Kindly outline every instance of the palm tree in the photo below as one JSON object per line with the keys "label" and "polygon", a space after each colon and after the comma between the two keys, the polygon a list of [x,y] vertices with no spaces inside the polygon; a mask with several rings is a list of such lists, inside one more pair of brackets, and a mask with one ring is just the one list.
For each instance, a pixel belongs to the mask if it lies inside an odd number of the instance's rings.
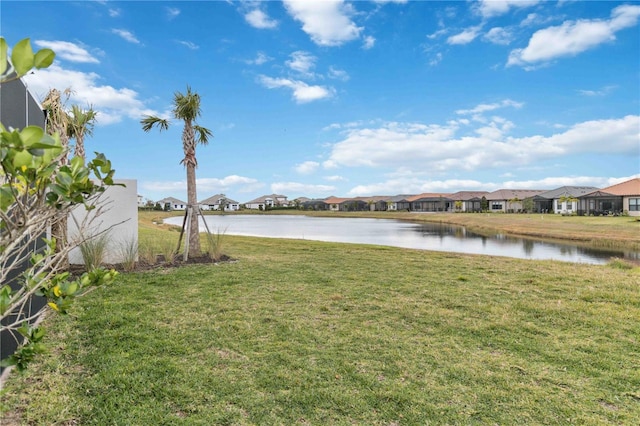
{"label": "palm tree", "polygon": [[[58,89],[50,89],[42,102],[42,106],[46,112],[46,132],[51,135],[58,133],[63,149],[60,164],[63,165],[67,163],[68,155],[68,140],[69,142],[68,131],[70,118],[64,108],[64,103],[62,100],[62,95]],[[64,92],[68,100],[70,93],[70,89],[66,89]]]}
{"label": "palm tree", "polygon": [[76,140],[74,155],[85,159],[84,139],[85,135],[90,136],[93,134],[93,128],[95,124],[97,114],[90,106],[88,110],[82,110],[78,105],[73,105],[69,118],[68,127],[68,136]]}
{"label": "palm tree", "polygon": [[[197,208],[196,176],[195,171],[197,166],[196,151],[196,143],[207,145],[212,133],[209,129],[196,125],[195,119],[201,115],[200,102],[200,96],[187,86],[186,94],[175,91],[172,112],[173,118],[184,121],[182,137],[184,156],[180,163],[185,166],[187,174],[187,185],[188,209]],[[200,242],[198,226],[198,215],[194,214],[192,209],[191,220],[189,228],[189,243],[188,250],[189,256],[195,257],[200,255]],[[147,116],[141,120],[142,129],[146,132],[157,126],[160,131],[167,130],[169,126],[169,120],[154,116]]]}
{"label": "palm tree", "polygon": [[[42,106],[46,112],[46,121],[45,128],[47,133],[51,135],[58,134],[62,145],[62,152],[58,160],[61,167],[68,163],[68,144],[69,140],[68,133],[70,118],[64,108],[64,103],[69,97],[71,93],[70,89],[65,89],[64,94],[66,97],[65,101],[62,100],[62,95],[60,91],[56,89],[50,89],[42,102]],[[61,214],[56,217],[51,225],[51,235],[56,241],[56,252],[61,252],[67,244],[67,226],[68,222],[66,214]],[[68,258],[64,257],[61,261],[60,268],[68,268]]]}

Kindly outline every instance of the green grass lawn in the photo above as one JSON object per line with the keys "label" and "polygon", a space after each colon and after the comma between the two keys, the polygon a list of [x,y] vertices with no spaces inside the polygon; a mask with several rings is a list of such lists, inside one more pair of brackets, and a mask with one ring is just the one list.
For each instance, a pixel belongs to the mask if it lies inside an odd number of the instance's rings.
{"label": "green grass lawn", "polygon": [[[122,274],[115,284],[81,297],[72,318],[51,317],[47,322],[52,350],[23,374],[14,374],[3,391],[4,416],[19,424],[172,425],[256,424],[261,425],[572,424],[640,424],[640,269],[428,252],[398,248],[225,236],[226,250],[237,262]],[[165,236],[177,238],[176,232],[163,231]]]}

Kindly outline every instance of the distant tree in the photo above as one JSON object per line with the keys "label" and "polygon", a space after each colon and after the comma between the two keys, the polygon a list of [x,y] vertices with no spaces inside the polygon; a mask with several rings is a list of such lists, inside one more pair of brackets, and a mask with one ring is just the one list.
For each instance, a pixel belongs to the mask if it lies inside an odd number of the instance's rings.
{"label": "distant tree", "polygon": [[97,115],[95,111],[90,107],[86,110],[81,109],[78,105],[73,105],[68,120],[68,136],[76,141],[74,153],[77,156],[83,159],[86,157],[84,145],[84,137],[92,135]]}
{"label": "distant tree", "polygon": [[481,211],[487,211],[489,208],[489,203],[485,196],[484,195],[481,199],[480,205],[481,207]]}
{"label": "distant tree", "polygon": [[522,204],[523,206],[523,210],[528,213],[530,213],[534,211],[535,205],[533,198],[530,197],[525,199]]}
{"label": "distant tree", "polygon": [[[212,133],[209,129],[200,126],[194,121],[201,115],[200,96],[187,86],[186,93],[175,92],[174,97],[172,114],[175,119],[183,121],[182,141],[184,154],[181,164],[185,165],[187,176],[187,182],[188,210],[197,207],[196,175],[195,170],[197,166],[196,149],[197,144],[207,145]],[[191,219],[188,251],[190,257],[196,257],[200,255],[201,251],[198,218],[198,214],[192,214]],[[169,120],[154,116],[147,116],[141,120],[142,129],[148,133],[153,127],[158,127],[160,131],[167,130],[169,126]]]}

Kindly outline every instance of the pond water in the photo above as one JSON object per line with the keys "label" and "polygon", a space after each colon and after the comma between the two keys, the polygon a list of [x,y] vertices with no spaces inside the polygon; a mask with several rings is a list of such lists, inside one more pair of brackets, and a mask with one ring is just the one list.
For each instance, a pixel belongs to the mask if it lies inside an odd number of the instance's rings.
{"label": "pond water", "polygon": [[[429,250],[499,256],[527,259],[551,259],[563,261],[596,264],[604,264],[612,257],[640,259],[640,253],[611,250],[598,250],[567,244],[561,244],[504,235],[484,236],[468,231],[465,227],[435,223],[417,223],[397,220],[361,218],[329,218],[292,215],[213,215],[205,217],[211,233],[278,238],[302,239],[333,242],[370,244]],[[165,223],[182,226],[183,217],[165,218]],[[201,219],[200,232],[206,231]]]}

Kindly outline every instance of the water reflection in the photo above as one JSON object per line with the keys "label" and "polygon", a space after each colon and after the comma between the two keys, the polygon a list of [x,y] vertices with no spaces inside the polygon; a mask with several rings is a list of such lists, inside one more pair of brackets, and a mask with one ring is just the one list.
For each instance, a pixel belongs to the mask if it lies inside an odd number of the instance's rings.
{"label": "water reflection", "polygon": [[[433,223],[419,224],[396,220],[360,218],[326,218],[288,215],[271,216],[255,215],[214,215],[205,216],[209,227],[212,232],[224,230],[225,234],[280,238],[304,239],[334,242],[373,244],[419,249],[500,256],[528,259],[552,259],[564,261],[597,264],[604,264],[612,257],[640,258],[640,253],[611,250],[598,250],[566,244],[558,244],[498,234],[491,236],[478,235],[463,227],[446,224]],[[182,222],[182,217],[174,217],[165,220],[165,222],[180,226]],[[200,230],[204,232],[203,223]]]}

